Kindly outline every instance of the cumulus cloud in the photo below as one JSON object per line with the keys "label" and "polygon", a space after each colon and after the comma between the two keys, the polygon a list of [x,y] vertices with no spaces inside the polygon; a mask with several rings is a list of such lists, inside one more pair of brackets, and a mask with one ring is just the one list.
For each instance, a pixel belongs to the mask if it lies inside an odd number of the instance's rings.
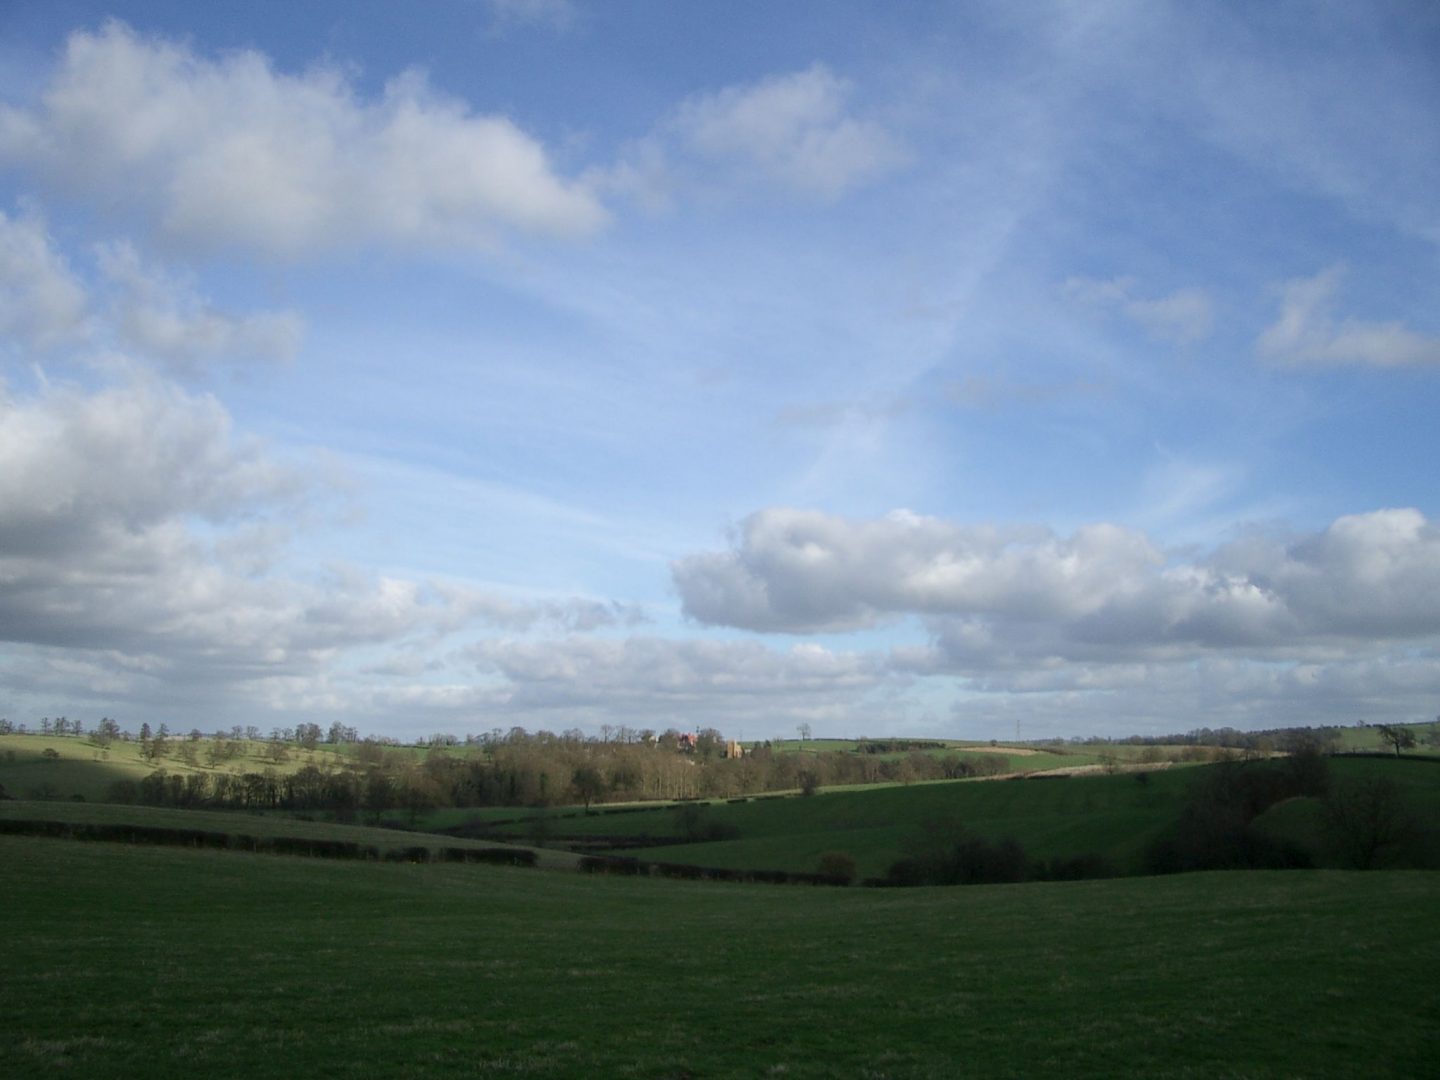
{"label": "cumulus cloud", "polygon": [[61,386],[31,400],[0,389],[0,552],[41,556],[81,545],[103,555],[108,531],[136,535],[181,513],[218,523],[243,518],[258,507],[297,496],[303,483],[297,475],[267,457],[258,444],[236,437],[228,413],[213,397],[190,395],[157,381],[145,381],[92,393]]}
{"label": "cumulus cloud", "polygon": [[171,241],[208,248],[226,246],[289,259],[362,244],[438,247],[489,245],[508,229],[568,235],[590,231],[603,224],[606,214],[589,190],[556,174],[542,145],[505,117],[475,115],[465,104],[436,92],[414,71],[391,80],[377,100],[363,100],[342,72],[320,66],[298,76],[275,71],[265,56],[246,50],[213,60],[170,41],[145,37],[114,21],[95,33],[74,32],[35,109],[0,107],[0,163],[29,170],[107,205],[136,209]]}
{"label": "cumulus cloud", "polygon": [[1345,270],[1337,264],[1310,278],[1293,280],[1284,285],[1278,319],[1261,334],[1256,347],[1260,355],[1271,362],[1296,366],[1347,366],[1399,367],[1440,364],[1440,337],[1419,334],[1398,322],[1372,322],[1350,318],[1336,319],[1332,312],[1334,299]]}
{"label": "cumulus cloud", "polygon": [[581,597],[526,602],[453,581],[408,579],[347,567],[288,569],[288,529],[319,480],[273,457],[264,446],[237,433],[227,412],[215,400],[151,380],[93,392],[70,388],[49,389],[30,399],[0,391],[0,640],[17,646],[29,659],[4,666],[8,685],[43,685],[48,672],[70,671],[76,691],[132,698],[138,687],[205,687],[212,693],[304,695],[328,685],[330,675],[364,650],[429,647],[467,628],[595,627],[625,623],[635,612]]}
{"label": "cumulus cloud", "polygon": [[1043,528],[960,526],[900,511],[877,520],[858,521],[811,511],[769,509],[747,518],[729,551],[691,556],[671,568],[687,614],[703,623],[800,632],[860,627],[909,613],[937,618],[935,634],[943,656],[976,669],[1044,661],[1192,655],[1223,649],[1277,652],[1372,640],[1413,640],[1440,634],[1440,529],[1414,509],[1385,510],[1339,518],[1322,532],[1300,537],[1252,536],[1221,546],[1202,558],[1176,562],[1140,532],[1105,523],[1083,527],[1067,537]]}
{"label": "cumulus cloud", "polygon": [[1146,298],[1137,294],[1138,285],[1134,278],[1094,279],[1072,276],[1063,283],[1062,292],[1068,298],[1095,307],[1116,310],[1139,325],[1153,338],[1178,344],[1191,344],[1209,337],[1214,324],[1214,305],[1208,293],[1198,288],[1182,288],[1161,297]]}
{"label": "cumulus cloud", "polygon": [[707,623],[801,632],[870,626],[886,615],[1008,608],[1037,617],[1072,617],[1095,607],[1118,577],[1135,577],[1163,562],[1163,556],[1142,535],[1110,525],[1091,526],[1066,539],[1038,527],[957,526],[901,510],[872,521],[859,521],[813,511],[768,508],[745,519],[732,551],[692,556],[675,563],[671,569],[688,615]]}
{"label": "cumulus cloud", "polygon": [[44,349],[76,339],[83,335],[88,304],[85,288],[53,243],[42,220],[35,216],[10,217],[0,210],[0,335],[32,349]]}
{"label": "cumulus cloud", "polygon": [[193,373],[217,358],[240,362],[289,360],[297,353],[304,333],[304,319],[295,311],[272,311],[238,315],[218,309],[186,282],[144,264],[132,245],[121,243],[101,248],[99,266],[115,292],[113,313],[116,331],[122,343],[163,364],[174,373]]}

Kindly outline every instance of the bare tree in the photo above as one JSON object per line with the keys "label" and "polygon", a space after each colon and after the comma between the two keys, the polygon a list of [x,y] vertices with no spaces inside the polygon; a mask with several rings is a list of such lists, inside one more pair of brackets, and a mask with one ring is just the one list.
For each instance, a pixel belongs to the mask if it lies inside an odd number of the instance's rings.
{"label": "bare tree", "polygon": [[1387,777],[1369,777],[1333,788],[1323,807],[1324,836],[1327,846],[1348,866],[1362,870],[1375,868],[1406,844],[1416,831],[1413,815],[1399,787]]}
{"label": "bare tree", "polygon": [[598,768],[590,764],[582,764],[575,771],[571,781],[571,787],[577,797],[581,799],[587,811],[593,801],[604,793],[606,786],[604,776]]}
{"label": "bare tree", "polygon": [[1379,725],[1377,729],[1382,742],[1392,745],[1398,757],[1403,749],[1412,749],[1416,744],[1416,739],[1414,734],[1409,728],[1392,725]]}

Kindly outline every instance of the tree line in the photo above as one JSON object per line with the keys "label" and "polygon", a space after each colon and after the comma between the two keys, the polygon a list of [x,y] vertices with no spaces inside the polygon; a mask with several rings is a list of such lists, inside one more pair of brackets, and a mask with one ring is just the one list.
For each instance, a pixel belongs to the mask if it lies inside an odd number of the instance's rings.
{"label": "tree line", "polygon": [[338,752],[316,755],[296,770],[291,759],[305,744],[273,738],[258,749],[262,768],[243,771],[221,768],[234,760],[255,757],[255,745],[229,731],[205,737],[194,731],[177,739],[163,726],[152,732],[142,727],[141,754],[157,768],[143,779],[114,781],[108,794],[111,801],[191,808],[328,812],[344,821],[401,811],[413,818],[438,807],[519,807],[734,797],[786,790],[812,791],[830,785],[950,779],[999,774],[1010,769],[1009,759],[997,753],[935,756],[918,751],[895,757],[834,751],[801,754],[779,753],[766,743],[755,744],[741,757],[725,757],[726,741],[714,730],[703,731],[688,750],[673,731],[627,741],[517,729],[467,746],[433,743],[423,752],[373,740],[336,745]]}

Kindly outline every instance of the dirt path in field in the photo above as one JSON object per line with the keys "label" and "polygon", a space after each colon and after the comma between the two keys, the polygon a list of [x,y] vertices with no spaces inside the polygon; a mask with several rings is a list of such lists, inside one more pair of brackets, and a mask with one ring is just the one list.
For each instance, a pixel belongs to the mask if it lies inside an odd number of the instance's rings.
{"label": "dirt path in field", "polygon": [[1024,773],[1006,773],[987,779],[1007,779],[1017,777],[1077,776],[1101,774],[1106,772],[1125,773],[1147,772],[1168,769],[1173,763],[1168,761],[1148,763],[1138,763],[1134,762],[1118,763],[1112,766],[1093,764],[1061,767]]}

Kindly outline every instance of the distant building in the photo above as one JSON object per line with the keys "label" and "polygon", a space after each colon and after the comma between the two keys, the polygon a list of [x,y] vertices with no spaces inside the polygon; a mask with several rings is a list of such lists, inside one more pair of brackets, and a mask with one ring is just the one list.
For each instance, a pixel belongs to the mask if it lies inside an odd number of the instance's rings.
{"label": "distant building", "polygon": [[684,732],[677,735],[677,748],[680,752],[691,753],[696,750],[698,738],[696,733]]}
{"label": "distant building", "polygon": [[730,740],[726,742],[725,751],[725,758],[730,759],[738,759],[743,757],[746,753],[745,749],[739,741],[735,740]]}

